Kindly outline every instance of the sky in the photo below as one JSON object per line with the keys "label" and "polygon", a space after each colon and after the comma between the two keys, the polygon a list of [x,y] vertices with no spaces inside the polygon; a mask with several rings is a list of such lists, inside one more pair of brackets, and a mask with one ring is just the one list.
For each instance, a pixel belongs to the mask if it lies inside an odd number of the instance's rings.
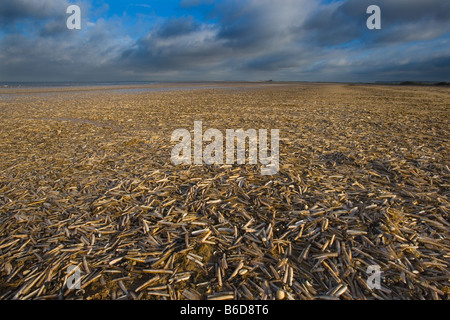
{"label": "sky", "polygon": [[[129,1],[107,0],[0,0],[0,81],[257,81],[264,80],[287,81],[359,82],[394,81],[450,81],[450,0],[254,0],[133,0]],[[65,23],[70,16],[65,10],[73,3],[81,8],[81,30],[69,30]],[[370,15],[366,11],[371,4],[381,8],[381,30],[369,30],[365,24]]]}

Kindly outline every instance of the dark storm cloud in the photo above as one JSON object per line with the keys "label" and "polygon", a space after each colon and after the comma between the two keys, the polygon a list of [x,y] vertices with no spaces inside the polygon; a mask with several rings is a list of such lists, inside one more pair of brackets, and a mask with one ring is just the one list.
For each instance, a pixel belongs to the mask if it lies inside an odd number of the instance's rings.
{"label": "dark storm cloud", "polygon": [[[376,44],[396,42],[430,40],[450,32],[450,1],[440,0],[430,0],[426,1],[420,0],[349,0],[332,3],[321,7],[309,18],[303,27],[311,31],[311,40],[317,42],[320,46],[343,44],[358,39],[362,42]],[[377,5],[381,8],[382,18],[382,30],[371,32],[365,28],[367,16],[366,9],[373,4]]]}
{"label": "dark storm cloud", "polygon": [[263,6],[256,6],[252,4],[245,6],[238,3],[233,3],[229,5],[223,5],[220,9],[220,15],[221,25],[216,38],[226,40],[227,46],[240,49],[250,47],[258,47],[272,41],[277,32],[277,28],[271,24],[263,14],[265,9]]}
{"label": "dark storm cloud", "polygon": [[[125,50],[117,62],[129,69],[135,70],[136,73],[145,72],[153,72],[179,70],[195,69],[208,64],[220,62],[222,56],[223,50],[222,46],[216,40],[216,30],[211,26],[204,24],[196,23],[191,16],[166,20],[161,24],[154,26],[153,30],[144,37],[138,40],[132,48]],[[139,65],[139,71],[135,68]]]}
{"label": "dark storm cloud", "polygon": [[[137,80],[201,80],[240,79],[257,80],[264,78],[284,80],[364,81],[408,79],[448,80],[450,52],[450,2],[446,0],[366,0],[346,0],[324,3],[314,0],[219,0],[182,0],[181,7],[192,8],[199,5],[209,5],[209,20],[197,20],[190,15],[153,19],[145,34],[135,36],[132,29],[122,25],[120,18],[94,19],[97,8],[91,8],[88,2],[81,2],[83,13],[82,31],[69,31],[65,26],[67,1],[0,0],[0,9],[0,80]],[[382,30],[370,30],[366,29],[367,7],[373,4],[380,5],[382,13]]]}
{"label": "dark storm cloud", "polygon": [[[82,30],[68,30],[66,26],[67,15],[66,10],[69,4],[62,1],[53,1],[52,3],[64,4],[62,8],[58,7],[63,14],[49,15],[35,15],[35,18],[16,18],[18,27],[14,29],[2,28],[0,34],[0,80],[7,81],[20,81],[103,80],[112,77],[120,77],[123,72],[114,67],[113,62],[119,51],[123,51],[124,47],[132,44],[131,40],[122,36],[120,26],[100,19],[93,23],[82,20]],[[89,6],[80,2],[80,7],[88,12]]]}
{"label": "dark storm cloud", "polygon": [[45,27],[48,31],[41,31],[45,34],[49,34],[52,25],[47,25],[48,22],[55,21],[65,21],[65,11],[68,5],[67,1],[39,0],[41,1],[31,0],[16,0],[12,1],[6,0],[2,0],[0,3],[0,25],[1,31],[6,31],[13,32],[18,28],[18,24],[24,25],[28,25],[28,28],[39,29]]}
{"label": "dark storm cloud", "polygon": [[288,56],[291,63],[295,62],[297,53],[288,42],[292,42],[290,29],[304,21],[314,2],[309,0],[285,0],[276,2],[265,0],[250,0],[248,1],[224,1],[216,2],[212,15],[220,23],[210,24],[205,22],[201,23],[194,23],[191,17],[171,19],[160,25],[156,25],[148,34],[137,42],[135,47],[125,52],[122,56],[129,66],[137,64],[141,67],[140,71],[160,72],[166,70],[187,70],[204,75],[205,70],[217,68],[229,72],[228,78],[234,74],[244,79],[246,71],[260,68],[264,71],[275,70],[277,65],[289,68]]}
{"label": "dark storm cloud", "polygon": [[157,31],[159,37],[168,38],[185,35],[197,31],[201,26],[191,17],[183,17],[181,18],[176,18],[169,20],[159,27]]}
{"label": "dark storm cloud", "polygon": [[61,9],[67,8],[67,2],[63,1],[42,0],[38,1],[34,0],[19,0],[7,1],[5,0],[0,2],[0,17],[1,21],[6,21],[11,22],[20,19],[29,18],[33,18],[42,19],[51,17],[60,13]]}
{"label": "dark storm cloud", "polygon": [[220,1],[216,8],[214,15],[220,19],[220,27],[217,35],[218,39],[225,41],[225,45],[233,48],[237,50],[263,51],[267,49],[271,50],[288,42],[296,42],[295,35],[292,30],[300,28],[312,10],[317,4],[311,0],[287,0],[277,1],[263,0],[235,1]]}
{"label": "dark storm cloud", "polygon": [[385,75],[385,78],[391,77],[395,77],[399,80],[407,80],[415,77],[419,72],[421,76],[420,80],[429,81],[434,81],[439,78],[440,75],[445,74],[450,74],[450,57],[438,57],[436,58],[430,58],[423,61],[414,61],[401,65],[393,65],[388,68],[380,69],[379,72],[380,74]]}
{"label": "dark storm cloud", "polygon": [[360,38],[365,31],[364,27],[368,16],[364,15],[366,7],[358,5],[359,9],[354,12],[347,12],[346,7],[346,3],[339,3],[334,3],[317,8],[304,24],[300,28],[300,30],[304,29],[308,31],[308,36],[309,41],[322,45],[335,45],[345,43]]}

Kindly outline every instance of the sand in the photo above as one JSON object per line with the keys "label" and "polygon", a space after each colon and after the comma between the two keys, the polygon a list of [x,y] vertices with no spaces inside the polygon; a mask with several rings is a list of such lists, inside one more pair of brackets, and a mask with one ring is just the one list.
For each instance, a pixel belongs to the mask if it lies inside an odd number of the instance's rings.
{"label": "sand", "polygon": [[[449,88],[330,84],[266,83],[178,84],[176,90],[165,91],[163,85],[122,87],[2,89],[0,95],[0,299],[404,299],[448,299],[450,283],[449,198],[449,147],[450,93]],[[173,166],[170,157],[172,148],[171,133],[180,128],[191,130],[196,120],[202,120],[204,129],[280,129],[280,171],[275,176],[261,176],[259,165]],[[367,268],[378,264],[382,273],[380,289],[367,287]],[[81,273],[81,289],[67,289],[68,266],[78,266]]]}

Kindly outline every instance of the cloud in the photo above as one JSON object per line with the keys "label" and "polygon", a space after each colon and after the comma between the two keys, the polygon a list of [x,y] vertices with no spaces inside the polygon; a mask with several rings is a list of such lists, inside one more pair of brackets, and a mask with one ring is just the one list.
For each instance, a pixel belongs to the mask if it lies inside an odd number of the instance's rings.
{"label": "cloud", "polygon": [[59,14],[63,10],[68,6],[66,1],[62,1],[42,0],[38,1],[30,0],[19,0],[9,1],[8,0],[0,2],[0,15],[1,21],[11,22],[19,20],[19,19],[32,18],[40,19],[49,18]]}
{"label": "cloud", "polygon": [[[376,45],[384,43],[401,43],[412,41],[430,40],[450,32],[450,2],[443,0],[431,0],[427,1],[417,0],[398,0],[394,1],[386,0],[348,0],[331,3],[321,6],[309,18],[304,27],[311,31],[310,40],[323,46],[344,44],[358,39],[362,43]],[[376,4],[381,8],[382,20],[382,29],[375,32],[365,29],[367,16],[366,10],[370,4]]]}
{"label": "cloud", "polygon": [[215,15],[219,18],[221,23],[218,38],[226,40],[228,46],[238,49],[243,49],[252,48],[259,51],[262,47],[267,48],[276,47],[284,44],[288,42],[296,42],[294,30],[299,29],[317,3],[316,1],[308,0],[282,0],[278,1],[262,0],[249,0],[247,1],[222,1],[216,8]]}
{"label": "cloud", "polygon": [[159,37],[164,38],[169,38],[181,36],[196,32],[201,28],[201,25],[195,21],[194,21],[193,17],[189,16],[190,17],[184,18],[185,17],[171,19],[165,22],[160,26],[158,26],[157,32]]}
{"label": "cloud", "polygon": [[[234,79],[257,80],[267,78],[278,80],[342,81],[413,80],[449,80],[450,1],[444,0],[389,0],[346,0],[327,2],[312,0],[218,0],[184,0],[179,3],[180,14],[169,18],[155,17],[145,25],[140,25],[139,30],[145,28],[145,32],[136,35],[136,26],[116,16],[107,14],[110,6],[106,3],[96,6],[82,1],[82,31],[67,30],[65,26],[67,1],[1,0],[0,8],[0,45],[2,52],[0,59],[0,80],[99,80],[211,80]],[[382,11],[382,30],[368,30],[366,26],[366,9],[371,4],[378,4]],[[209,8],[207,18],[196,18],[188,11],[200,6]],[[100,11],[104,18],[98,17]]]}

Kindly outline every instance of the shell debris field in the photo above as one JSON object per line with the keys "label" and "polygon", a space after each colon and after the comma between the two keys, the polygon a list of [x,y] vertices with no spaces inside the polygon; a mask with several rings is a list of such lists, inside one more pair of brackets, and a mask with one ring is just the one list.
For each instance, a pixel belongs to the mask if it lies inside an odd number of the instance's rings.
{"label": "shell debris field", "polygon": [[[211,300],[276,299],[448,299],[450,291],[449,150],[450,91],[446,88],[291,83],[244,86],[237,91],[228,83],[221,88],[149,92],[118,92],[106,90],[33,89],[3,89],[0,94],[0,299],[207,299]],[[203,120],[203,128],[230,129],[280,129],[280,171],[274,176],[262,176],[258,165],[172,165],[170,133],[179,128],[192,129],[196,120]],[[369,266],[379,266],[381,272],[380,287],[373,289],[368,284]],[[78,267],[80,288],[68,289],[69,266]]]}

